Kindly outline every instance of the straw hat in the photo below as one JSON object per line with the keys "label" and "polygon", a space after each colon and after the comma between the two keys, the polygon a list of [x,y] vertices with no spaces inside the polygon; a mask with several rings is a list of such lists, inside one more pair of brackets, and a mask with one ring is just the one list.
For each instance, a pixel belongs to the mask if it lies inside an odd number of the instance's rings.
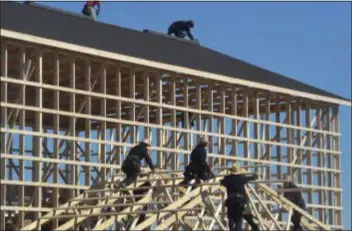
{"label": "straw hat", "polygon": [[200,136],[199,143],[200,144],[208,144],[208,140],[206,136],[202,136],[201,138]]}
{"label": "straw hat", "polygon": [[284,181],[285,180],[289,182],[293,181],[292,180],[292,177],[288,174],[287,173],[284,177]]}
{"label": "straw hat", "polygon": [[149,146],[150,146],[150,142],[148,138],[144,138],[139,142],[142,143],[143,143]]}
{"label": "straw hat", "polygon": [[240,167],[236,164],[233,164],[231,168],[229,169],[231,173],[235,174],[240,172],[241,171]]}

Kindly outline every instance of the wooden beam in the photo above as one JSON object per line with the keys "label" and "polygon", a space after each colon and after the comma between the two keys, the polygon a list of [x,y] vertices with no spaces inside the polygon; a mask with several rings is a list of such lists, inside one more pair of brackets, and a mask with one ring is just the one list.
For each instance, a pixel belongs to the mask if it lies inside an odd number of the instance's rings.
{"label": "wooden beam", "polygon": [[[59,54],[55,53],[54,65],[55,65],[54,81],[54,85],[59,86],[60,84],[60,58]],[[60,147],[60,140],[58,139],[54,139],[53,146],[54,153],[53,157],[56,161],[57,160],[59,159]],[[60,92],[58,91],[53,91],[54,107],[55,110],[60,110]],[[54,116],[54,134],[59,135],[60,133],[60,125],[59,127],[60,120],[60,116],[56,114],[52,116]],[[58,207],[59,203],[58,199],[59,197],[59,189],[54,187],[52,197],[53,207]],[[54,184],[58,184],[59,182],[59,165],[56,163],[54,163],[53,174],[53,180]],[[53,223],[53,227],[56,228],[58,225],[58,219],[54,219]]]}
{"label": "wooden beam", "polygon": [[[6,41],[2,40],[1,41],[1,75],[7,78],[8,72],[8,49]],[[7,82],[5,82],[1,81],[1,102],[3,102],[7,103],[8,101],[8,86]],[[1,106],[1,128],[7,129],[7,108]],[[7,152],[7,141],[6,132],[1,131],[1,153],[3,153]],[[5,180],[6,178],[6,158],[4,158],[1,154],[1,170],[0,168],[1,176],[1,180]],[[6,203],[6,196],[7,194],[5,185],[1,184],[1,192],[0,196],[1,202],[1,206],[4,206]],[[0,213],[0,230],[5,230],[5,211],[1,210]]]}
{"label": "wooden beam", "polygon": [[[42,51],[38,49],[37,51],[36,70],[36,81],[41,84],[43,79],[42,72]],[[34,156],[40,158],[42,157],[42,137],[38,136],[36,138],[35,136]],[[37,186],[34,190],[34,207],[41,207],[42,192],[42,188]],[[35,162],[34,165],[34,180],[37,182],[41,182],[41,173],[42,163],[40,162]],[[38,111],[37,113],[36,111],[36,120],[35,131],[42,133],[42,116],[43,116],[42,112]],[[42,89],[40,88],[36,88],[36,107],[40,109],[42,109]],[[41,214],[39,212],[35,212],[37,213],[34,213],[34,218],[39,218]]]}

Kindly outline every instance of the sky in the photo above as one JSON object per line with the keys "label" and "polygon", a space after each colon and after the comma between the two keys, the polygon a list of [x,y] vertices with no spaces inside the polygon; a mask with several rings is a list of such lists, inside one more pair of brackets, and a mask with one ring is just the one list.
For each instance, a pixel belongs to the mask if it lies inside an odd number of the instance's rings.
{"label": "sky", "polygon": [[[351,3],[347,2],[104,2],[98,20],[104,22],[138,30],[148,29],[165,33],[170,23],[176,20],[191,19],[195,22],[195,27],[192,32],[202,45],[259,66],[293,78],[297,80],[351,99]],[[342,136],[341,141],[343,180],[343,221],[345,229],[351,229],[351,108],[343,105],[340,109],[340,125]],[[46,2],[42,4],[80,13],[84,2]]]}

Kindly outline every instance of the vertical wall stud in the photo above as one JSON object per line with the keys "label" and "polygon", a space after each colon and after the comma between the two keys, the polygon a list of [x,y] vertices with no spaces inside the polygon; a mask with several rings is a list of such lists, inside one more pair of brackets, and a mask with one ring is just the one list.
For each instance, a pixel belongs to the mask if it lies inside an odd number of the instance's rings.
{"label": "vertical wall stud", "polygon": [[[54,85],[58,87],[59,87],[60,83],[60,63],[59,54],[55,52],[55,57],[54,62],[55,68]],[[56,138],[55,138],[53,143],[54,147],[54,159],[57,160],[59,159],[60,147],[60,140]],[[60,118],[58,114],[54,114],[54,133],[57,135],[61,134],[60,133]],[[58,90],[54,90],[54,109],[56,110],[60,110],[60,94]],[[59,168],[58,163],[54,163],[53,178],[54,184],[58,184],[59,182]],[[53,207],[58,207],[59,203],[58,204],[59,190],[60,189],[56,188],[53,191]],[[55,219],[53,223],[53,227],[56,228],[58,227],[58,219]]]}
{"label": "vertical wall stud", "polygon": [[[42,52],[39,48],[37,51],[36,75],[36,81],[41,84],[42,82],[42,72],[43,67],[42,62],[43,62],[42,57]],[[36,157],[41,158],[42,156],[42,136],[38,136],[34,138],[35,140],[35,152],[34,152]],[[42,187],[38,186],[39,187],[35,187],[34,200],[34,206],[37,207],[41,208],[42,191]],[[39,161],[35,161],[34,177],[36,182],[41,182],[42,163]],[[40,133],[44,132],[43,131],[42,126],[42,112],[40,112],[42,111],[36,112],[36,119],[35,130]],[[40,109],[42,109],[43,104],[42,103],[42,88],[38,87],[36,89],[36,107]],[[41,214],[40,212],[36,212],[35,214],[35,218],[39,218]]]}
{"label": "vertical wall stud", "polygon": [[[159,105],[157,111],[157,124],[160,126],[162,126],[163,122],[162,101],[162,79],[161,74],[160,72],[156,79],[157,83],[157,102]],[[164,147],[163,146],[163,131],[160,127],[156,130],[158,131],[157,136],[157,146],[160,148]],[[162,167],[164,165],[163,160],[163,153],[162,151],[158,151],[157,161],[157,165],[160,167]]]}
{"label": "vertical wall stud", "polygon": [[[21,47],[20,62],[21,79],[25,81],[27,77],[26,74],[26,52],[25,47]],[[21,134],[20,133],[19,142],[19,149],[20,155],[24,156],[25,154],[25,135]],[[21,103],[24,107],[26,103],[26,87],[25,85],[21,85],[20,100],[20,105]],[[25,130],[25,117],[26,117],[24,109],[20,109],[20,116],[19,120],[20,124],[20,128],[21,130]],[[19,189],[19,206],[23,207],[24,205],[24,186],[20,186]],[[19,160],[19,170],[20,168],[19,180],[24,181],[24,162],[23,160]],[[23,211],[19,211],[19,215],[18,220],[20,226],[23,227],[24,213]]]}
{"label": "vertical wall stud", "polygon": [[[186,76],[183,80],[183,88],[184,106],[185,108],[189,108],[189,102],[188,83],[188,79]],[[189,129],[190,129],[189,113],[187,112],[183,112],[183,120],[184,128],[188,130]],[[185,150],[189,150],[190,141],[189,138],[190,136],[188,131],[187,131],[184,136],[184,148]],[[184,165],[187,166],[189,162],[189,157],[188,155],[184,155]]]}
{"label": "vertical wall stud", "polygon": [[[87,92],[91,92],[91,62],[87,59],[85,66],[85,89]],[[87,119],[85,119],[85,138],[90,140],[91,136],[91,120]],[[86,162],[91,162],[91,144],[89,141],[85,143],[85,148]],[[85,96],[86,103],[85,112],[87,115],[91,115],[91,98],[90,94]],[[91,175],[90,166],[86,166],[85,169],[85,185],[90,185],[91,183]]]}
{"label": "vertical wall stud", "polygon": [[[8,70],[8,54],[7,45],[6,41],[2,39],[1,46],[1,76],[5,78],[7,78]],[[5,107],[1,107],[1,126],[2,130],[7,128],[7,108]],[[7,103],[7,82],[3,81],[1,81],[1,102]],[[1,132],[1,153],[7,153],[7,139],[6,132]],[[1,185],[1,191],[0,195],[1,201],[1,206],[4,206],[6,203],[6,185],[2,184]],[[1,158],[1,180],[5,180],[6,176],[6,159],[2,157]],[[1,209],[0,214],[0,230],[5,230],[5,211]]]}
{"label": "vertical wall stud", "polygon": [[[170,98],[171,96],[171,105],[176,106],[176,78],[174,74],[173,73],[170,77],[171,91]],[[178,168],[178,154],[176,151],[172,153],[172,168],[173,170],[177,170]],[[171,133],[172,141],[172,149],[176,150],[177,148],[177,133],[176,131],[172,131]],[[171,110],[171,125],[173,128],[177,127],[176,112],[176,110]]]}
{"label": "vertical wall stud", "polygon": [[[75,84],[76,80],[75,75],[76,77],[76,68],[75,59],[73,56],[70,60],[70,88],[72,89],[76,89]],[[76,183],[76,166],[74,165],[70,165],[69,170],[69,183],[75,185]],[[70,160],[72,161],[76,161],[76,142],[71,140],[70,145]],[[70,128],[69,132],[70,136],[75,137],[76,135],[76,126],[75,124],[76,120],[74,116],[73,116],[71,117],[70,118]],[[75,93],[71,93],[70,98],[70,111],[71,113],[75,113],[76,109],[75,108],[76,100]],[[68,197],[72,198],[76,195],[74,190],[70,190],[70,196]]]}
{"label": "vertical wall stud", "polygon": [[[102,64],[101,68],[100,81],[100,90],[101,94],[106,95],[106,68],[105,64]],[[100,130],[101,140],[104,141],[106,140],[106,122],[104,121],[100,121]],[[100,151],[101,153],[101,158],[100,163],[105,164],[106,162],[106,144],[104,143],[102,144],[101,145]],[[100,99],[101,105],[100,111],[101,110],[100,114],[102,117],[106,117],[106,99],[104,98]],[[106,167],[102,167],[102,171],[101,176],[102,176],[101,180],[104,181],[106,180]]]}
{"label": "vertical wall stud", "polygon": [[[220,128],[220,134],[225,135],[226,131],[226,123],[225,125],[226,120],[224,116],[225,116],[226,111],[226,103],[225,101],[226,93],[223,85],[221,85],[220,88],[220,112],[222,115],[223,116],[219,119],[220,125],[219,130]],[[220,152],[222,155],[226,155],[226,140],[223,136],[219,141],[220,145]],[[221,160],[220,158],[219,165],[222,167],[226,166],[226,159],[222,158]]]}
{"label": "vertical wall stud", "polygon": [[[201,97],[202,99],[201,92],[201,85],[199,81],[200,80],[197,80],[196,87],[196,102],[197,106],[196,107],[197,110],[201,110]],[[199,113],[198,112],[196,121],[197,123],[197,130],[200,131],[201,131],[201,114]],[[200,136],[198,134],[197,136],[197,144],[199,141]]]}
{"label": "vertical wall stud", "polygon": [[[119,65],[117,66],[116,75],[116,95],[120,98],[122,94],[121,89],[121,79],[122,75],[121,70],[121,66]],[[121,124],[119,121],[116,125],[115,129],[116,135],[116,141],[118,142],[122,142],[121,132],[122,128]],[[116,115],[117,119],[121,119],[121,100],[116,100]],[[116,161],[116,165],[117,163],[120,167],[121,165],[121,154],[122,150],[120,146],[117,146],[116,153],[117,156]]]}
{"label": "vertical wall stud", "polygon": [[[211,112],[213,112],[213,84],[209,84],[208,87],[208,110]],[[213,133],[213,126],[214,118],[212,115],[208,115],[208,129],[209,133]],[[208,137],[209,141],[209,148],[208,152],[210,153],[214,153],[214,141],[213,136],[210,136]],[[213,168],[214,162],[214,158],[210,157],[208,162],[210,167]]]}
{"label": "vertical wall stud", "polygon": [[[311,121],[310,123],[311,113],[311,105],[307,103],[306,106],[306,117],[305,119],[306,127],[309,128],[311,127]],[[310,169],[307,170],[308,176],[307,182],[310,186],[313,182],[313,171]],[[310,150],[307,150],[306,154],[307,158],[307,164],[308,166],[312,166],[312,154]],[[306,146],[310,147],[312,142],[312,132],[308,131],[307,132]],[[311,204],[313,200],[313,190],[309,190],[308,197],[308,203]],[[310,207],[309,211],[312,215],[313,213],[313,211]]]}

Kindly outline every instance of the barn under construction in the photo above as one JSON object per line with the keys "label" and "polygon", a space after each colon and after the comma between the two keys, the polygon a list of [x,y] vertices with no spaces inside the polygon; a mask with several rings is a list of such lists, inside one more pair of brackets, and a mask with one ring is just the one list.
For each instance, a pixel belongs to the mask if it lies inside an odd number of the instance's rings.
{"label": "barn under construction", "polygon": [[[5,223],[11,221],[21,230],[35,230],[50,226],[51,230],[171,230],[228,230],[225,206],[226,190],[218,183],[228,172],[228,166],[235,162],[245,171],[258,173],[261,179],[248,185],[247,189],[250,199],[250,206],[261,230],[287,230],[290,226],[290,216],[294,210],[302,214],[302,226],[309,230],[342,230],[341,163],[339,120],[339,105],[352,106],[350,100],[252,65],[204,47],[198,43],[170,37],[149,31],[138,31],[97,22],[82,16],[35,4],[30,5],[1,1],[1,230],[5,230]],[[159,170],[153,174],[147,168],[134,184],[122,191],[113,186],[125,177],[121,172],[121,164],[129,150],[145,136],[151,139],[150,153]],[[209,138],[208,161],[217,177],[196,187],[181,188],[177,185],[182,181],[184,166],[189,163],[189,154],[199,139],[203,135]],[[301,209],[283,197],[280,190],[284,174],[290,174],[302,191],[307,204],[307,210]],[[143,187],[144,194],[135,193]]]}

